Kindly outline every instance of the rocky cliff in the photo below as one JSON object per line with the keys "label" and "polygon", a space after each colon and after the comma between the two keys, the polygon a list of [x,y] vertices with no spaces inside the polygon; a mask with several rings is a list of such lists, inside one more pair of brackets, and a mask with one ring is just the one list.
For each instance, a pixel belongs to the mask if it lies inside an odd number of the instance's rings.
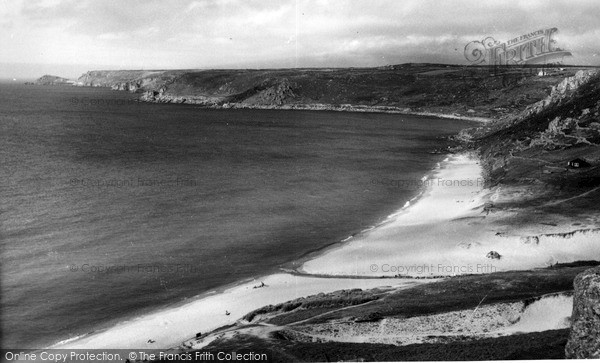
{"label": "rocky cliff", "polygon": [[565,351],[567,358],[584,359],[594,358],[599,360],[600,356],[600,266],[589,270],[582,273],[575,278],[574,285],[575,290],[571,332]]}
{"label": "rocky cliff", "polygon": [[106,87],[115,90],[134,92],[141,92],[159,87],[172,81],[178,75],[185,71],[164,71],[158,70],[154,71],[150,70],[142,70],[122,71],[119,70],[115,71],[89,71],[78,78],[78,82],[83,86],[98,87]]}
{"label": "rocky cliff", "polygon": [[189,103],[212,107],[313,109],[370,108],[376,111],[392,110],[406,112],[444,114],[467,117],[497,118],[525,110],[526,105],[542,100],[550,94],[551,88],[565,77],[574,75],[577,68],[557,68],[547,72],[546,76],[540,77],[534,68],[512,68],[504,70],[501,74],[494,73],[487,67],[469,67],[454,65],[424,64],[405,64],[374,68],[329,68],[250,70],[211,70],[91,71],[81,76],[78,81],[87,86],[97,86],[142,93],[141,99],[148,102]]}
{"label": "rocky cliff", "polygon": [[[535,146],[539,145],[549,150],[565,148],[579,144],[600,145],[600,104],[598,97],[598,86],[600,82],[600,75],[594,70],[578,71],[575,76],[566,78],[552,89],[551,93],[548,97],[529,106],[521,114],[516,117],[516,122],[541,114],[547,111],[558,110],[564,105],[572,106],[570,111],[557,112],[548,124],[547,128],[536,137],[532,139],[529,146]],[[578,98],[577,102],[573,102],[573,98]]]}

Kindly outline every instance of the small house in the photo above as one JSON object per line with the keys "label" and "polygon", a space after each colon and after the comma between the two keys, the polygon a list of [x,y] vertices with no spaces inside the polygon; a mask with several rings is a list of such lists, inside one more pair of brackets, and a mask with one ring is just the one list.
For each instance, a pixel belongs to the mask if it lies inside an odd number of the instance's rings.
{"label": "small house", "polygon": [[580,158],[576,158],[568,162],[567,165],[572,168],[581,168],[590,167],[591,165],[586,161]]}

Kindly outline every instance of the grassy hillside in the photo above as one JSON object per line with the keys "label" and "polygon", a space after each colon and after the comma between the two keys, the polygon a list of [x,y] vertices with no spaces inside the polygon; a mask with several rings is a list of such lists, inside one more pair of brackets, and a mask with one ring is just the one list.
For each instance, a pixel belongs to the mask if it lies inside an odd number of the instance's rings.
{"label": "grassy hillside", "polygon": [[518,67],[496,70],[486,67],[426,64],[405,64],[393,66],[374,68],[278,69],[264,70],[185,70],[159,71],[92,71],[81,76],[78,81],[85,85],[111,87],[115,89],[143,93],[142,100],[155,102],[191,103],[214,107],[272,107],[323,104],[333,107],[346,104],[373,107],[390,107],[408,109],[413,112],[429,112],[491,118],[497,118],[524,110],[526,106],[548,96],[552,86],[559,82],[565,77],[574,75],[578,68],[552,68],[543,76],[538,76],[538,68]]}
{"label": "grassy hillside", "polygon": [[[531,208],[550,213],[560,213],[571,217],[596,211],[600,208],[596,202],[600,196],[600,73],[590,72],[579,72],[577,76],[565,80],[546,98],[519,114],[466,133],[471,137],[472,145],[480,150],[486,167],[488,181],[490,185],[534,190],[533,197],[511,202],[507,207]],[[568,166],[568,162],[576,158],[585,159],[591,166],[583,168],[573,168]]]}

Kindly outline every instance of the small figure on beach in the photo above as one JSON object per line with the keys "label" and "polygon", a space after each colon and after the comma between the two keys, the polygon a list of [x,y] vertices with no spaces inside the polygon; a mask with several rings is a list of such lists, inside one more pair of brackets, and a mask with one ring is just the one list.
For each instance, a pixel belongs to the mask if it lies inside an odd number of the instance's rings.
{"label": "small figure on beach", "polygon": [[226,309],[225,315],[229,316],[230,314],[231,313],[227,310]]}

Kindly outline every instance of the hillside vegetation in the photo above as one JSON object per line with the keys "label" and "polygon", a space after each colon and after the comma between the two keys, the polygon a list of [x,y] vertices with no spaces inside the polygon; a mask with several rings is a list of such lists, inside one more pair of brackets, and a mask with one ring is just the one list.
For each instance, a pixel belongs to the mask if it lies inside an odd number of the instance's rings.
{"label": "hillside vegetation", "polygon": [[549,95],[552,87],[565,77],[574,75],[578,68],[554,68],[546,70],[545,76],[539,76],[539,68],[517,67],[499,70],[486,67],[426,64],[405,64],[394,66],[371,68],[282,69],[260,70],[179,70],[157,71],[91,71],[81,76],[78,80],[81,85],[109,87],[114,89],[142,93],[141,100],[152,102],[192,103],[210,107],[293,108],[338,109],[348,105],[373,108],[373,110],[401,110],[407,112],[424,112],[488,118],[494,119],[524,110],[526,106],[543,99]]}
{"label": "hillside vegetation", "polygon": [[[575,76],[567,78],[553,87],[549,96],[530,106],[521,112],[479,128],[463,131],[461,138],[480,151],[485,167],[489,186],[500,186],[512,188],[515,192],[528,190],[529,197],[511,201],[504,207],[521,207],[573,217],[580,215],[587,215],[599,209],[597,202],[600,197],[600,73],[596,71],[580,71]],[[569,167],[568,162],[575,159],[583,159],[589,165],[581,168]]]}

